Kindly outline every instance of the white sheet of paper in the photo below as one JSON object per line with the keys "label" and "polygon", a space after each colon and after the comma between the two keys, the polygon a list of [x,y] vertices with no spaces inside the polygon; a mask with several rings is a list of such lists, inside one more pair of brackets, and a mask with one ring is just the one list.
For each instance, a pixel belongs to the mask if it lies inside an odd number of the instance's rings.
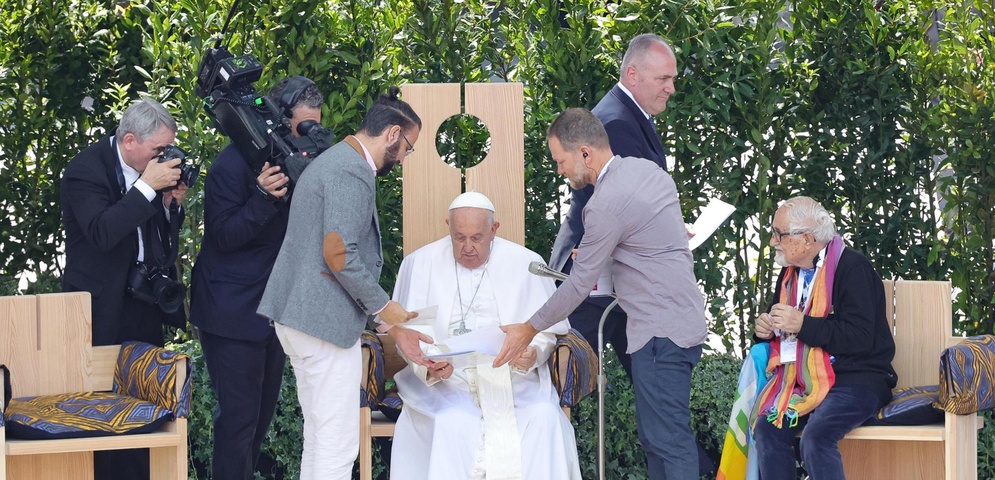
{"label": "white sheet of paper", "polygon": [[490,326],[474,330],[466,334],[446,339],[446,341],[435,344],[433,348],[427,349],[426,353],[432,353],[431,357],[426,354],[426,358],[445,356],[454,356],[469,353],[480,353],[495,356],[499,353],[505,338],[505,333],[497,326]]}
{"label": "white sheet of paper", "polygon": [[691,230],[696,234],[689,239],[689,249],[694,250],[708,239],[726,220],[735,210],[734,206],[718,199],[712,198],[709,202],[693,225]]}

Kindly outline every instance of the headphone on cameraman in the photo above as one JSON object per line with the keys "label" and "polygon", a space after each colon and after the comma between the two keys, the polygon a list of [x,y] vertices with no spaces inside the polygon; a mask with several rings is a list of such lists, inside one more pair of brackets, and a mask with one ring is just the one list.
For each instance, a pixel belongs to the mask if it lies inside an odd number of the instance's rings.
{"label": "headphone on cameraman", "polygon": [[293,118],[293,108],[307,89],[316,84],[308,78],[298,75],[289,78],[278,100],[281,111],[286,118]]}

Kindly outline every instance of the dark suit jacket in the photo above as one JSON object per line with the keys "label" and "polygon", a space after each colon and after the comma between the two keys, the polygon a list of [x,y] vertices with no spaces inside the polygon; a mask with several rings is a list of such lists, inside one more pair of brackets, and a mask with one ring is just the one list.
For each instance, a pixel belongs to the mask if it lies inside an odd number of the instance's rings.
{"label": "dark suit jacket", "polygon": [[271,337],[273,330],[267,319],[258,315],[256,311],[280,249],[287,227],[290,203],[268,200],[256,188],[256,176],[242,155],[230,144],[221,153],[210,168],[205,185],[205,230],[200,252],[192,275],[190,320],[192,324],[215,335],[242,340],[259,341]]}
{"label": "dark suit jacket", "polygon": [[[665,156],[659,137],[634,101],[616,84],[601,100],[592,111],[603,123],[607,133],[613,153],[622,157],[633,157],[651,160],[666,170]],[[594,191],[593,184],[581,189],[572,191],[572,197],[566,220],[562,223],[552,250],[549,264],[551,268],[562,271],[567,266],[571,251],[579,244],[584,232],[582,217],[583,210]],[[611,301],[607,296],[590,299],[605,306]]]}
{"label": "dark suit jacket", "polygon": [[[127,273],[137,258],[138,247],[137,228],[151,220],[150,225],[165,233],[168,227],[160,193],[150,203],[139,190],[133,188],[124,194],[117,176],[118,157],[115,146],[107,136],[76,155],[66,168],[61,183],[61,197],[66,238],[66,268],[62,281],[63,291],[86,291],[91,293],[93,345],[115,344],[128,339],[119,336],[123,322],[133,321],[123,309]],[[157,317],[148,320],[180,326],[186,322],[182,310],[167,319],[157,307],[152,314]]]}

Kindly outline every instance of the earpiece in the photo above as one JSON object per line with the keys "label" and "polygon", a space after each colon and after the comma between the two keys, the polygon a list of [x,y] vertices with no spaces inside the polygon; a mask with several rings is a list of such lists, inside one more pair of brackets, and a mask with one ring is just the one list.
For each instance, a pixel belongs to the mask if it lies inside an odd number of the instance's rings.
{"label": "earpiece", "polygon": [[588,153],[584,152],[582,152],[582,154],[583,158],[587,158],[588,157]]}

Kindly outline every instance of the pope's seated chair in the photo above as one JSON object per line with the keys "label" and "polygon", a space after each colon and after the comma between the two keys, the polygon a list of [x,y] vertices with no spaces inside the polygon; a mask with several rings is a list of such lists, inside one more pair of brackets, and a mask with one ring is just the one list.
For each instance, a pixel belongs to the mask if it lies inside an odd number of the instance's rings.
{"label": "pope's seated chair", "polygon": [[[361,339],[364,370],[361,382],[360,476],[361,480],[372,480],[372,438],[377,437],[393,437],[395,422],[381,411],[381,407],[398,409],[403,407],[395,389],[387,389],[387,381],[408,364],[397,352],[396,344],[390,336],[366,331]],[[556,347],[547,363],[554,384],[560,397],[560,404],[565,414],[569,417],[571,407],[576,405],[596,388],[597,356],[581,335],[572,328],[568,333],[557,337]]]}

